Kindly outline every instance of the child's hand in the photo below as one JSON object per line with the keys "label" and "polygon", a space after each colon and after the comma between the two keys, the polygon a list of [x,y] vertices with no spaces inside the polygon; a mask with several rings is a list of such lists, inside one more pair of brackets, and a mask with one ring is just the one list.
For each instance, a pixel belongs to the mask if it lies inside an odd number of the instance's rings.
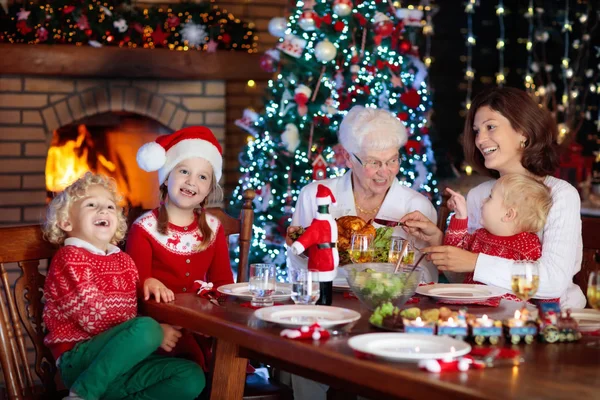
{"label": "child's hand", "polygon": [[460,219],[465,219],[468,217],[467,210],[466,199],[461,194],[450,189],[446,187],[446,191],[451,194],[451,196],[447,204],[450,210],[455,212],[455,218]]}
{"label": "child's hand", "polygon": [[160,303],[161,299],[165,302],[169,302],[174,301],[174,293],[169,289],[160,281],[154,278],[148,278],[144,283],[143,287],[144,297],[145,300],[149,300],[151,294],[155,298],[157,303]]}
{"label": "child's hand", "polygon": [[166,324],[159,324],[163,330],[163,340],[160,346],[165,351],[169,352],[173,350],[182,334],[180,331],[182,327],[177,327]]}

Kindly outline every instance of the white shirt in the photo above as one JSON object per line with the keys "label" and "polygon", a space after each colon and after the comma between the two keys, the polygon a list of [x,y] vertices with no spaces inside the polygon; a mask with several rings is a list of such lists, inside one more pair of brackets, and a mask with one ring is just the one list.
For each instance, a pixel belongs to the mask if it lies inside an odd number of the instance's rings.
{"label": "white shirt", "polygon": [[[551,190],[553,203],[542,232],[538,232],[542,245],[542,256],[540,260],[540,269],[539,288],[536,297],[545,298],[561,298],[561,307],[580,308],[585,307],[586,299],[580,287],[573,283],[573,276],[581,270],[582,256],[582,231],[580,209],[580,198],[576,189],[567,182],[547,175],[544,182]],[[511,267],[514,261],[494,256],[479,254],[474,273],[474,280],[506,289],[511,291]],[[484,199],[488,197],[495,182],[492,180],[481,184],[470,191],[467,198],[467,205],[469,221],[468,229],[470,233],[481,227],[481,209]]]}
{"label": "white shirt", "polygon": [[120,252],[120,249],[116,246],[108,243],[107,252],[103,251],[88,242],[78,238],[72,237],[65,239],[64,244],[66,246],[68,245],[77,247],[82,248],[89,251],[94,254],[101,255],[109,255]]}
{"label": "white shirt", "polygon": [[[352,173],[349,171],[341,177],[312,182],[304,187],[299,194],[291,225],[307,227],[315,217],[317,209],[316,196],[318,184],[323,184],[331,190],[336,200],[336,205],[330,207],[330,212],[334,220],[343,216],[357,216],[352,185]],[[406,214],[413,211],[419,211],[432,221],[437,221],[437,214],[432,204],[426,197],[395,180],[392,184],[375,218],[397,221]],[[423,282],[438,282],[438,270],[431,262],[421,262],[424,271]],[[288,249],[288,268],[307,268],[307,260],[294,254]],[[404,237],[408,235],[400,228],[395,228],[394,235]],[[416,246],[420,247],[427,246],[424,242],[415,240]]]}

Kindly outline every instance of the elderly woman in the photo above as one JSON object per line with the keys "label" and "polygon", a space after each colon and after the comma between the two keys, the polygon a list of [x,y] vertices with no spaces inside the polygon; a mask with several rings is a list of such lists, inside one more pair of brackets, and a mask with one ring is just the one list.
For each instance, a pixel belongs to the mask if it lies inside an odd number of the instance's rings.
{"label": "elderly woman", "polygon": [[[582,237],[579,194],[575,188],[568,183],[552,176],[558,166],[557,141],[557,125],[547,110],[539,107],[525,92],[512,88],[498,88],[481,94],[474,99],[466,120],[464,136],[464,146],[466,159],[483,173],[495,178],[511,173],[525,174],[536,178],[551,189],[553,203],[543,230],[538,234],[542,243],[538,296],[542,298],[560,298],[562,307],[581,308],[585,306],[586,301],[582,291],[573,281],[573,276],[581,269],[582,255]],[[431,253],[429,257],[440,270],[455,273],[474,273],[473,280],[511,290],[511,267],[514,261],[489,255],[474,253],[451,246],[441,246],[443,235],[430,218],[416,212],[403,216],[402,221],[407,223],[407,231],[428,242],[431,247],[423,250]],[[481,227],[481,207],[489,196],[495,179],[480,185],[470,191],[467,198],[469,233]]]}
{"label": "elderly woman", "polygon": [[[429,200],[417,192],[400,183],[396,177],[400,167],[399,149],[407,142],[407,132],[402,122],[386,110],[355,106],[350,110],[341,123],[338,135],[339,141],[344,150],[344,158],[349,171],[341,177],[314,182],[303,188],[298,198],[290,229],[292,231],[299,226],[309,226],[314,217],[317,209],[315,198],[318,184],[327,185],[336,198],[337,206],[331,208],[330,212],[335,219],[344,216],[358,216],[367,221],[375,219],[396,220],[412,211],[419,211],[432,220],[436,220],[436,212]],[[306,268],[307,260],[288,252],[288,268]],[[437,269],[430,263],[425,263],[423,279],[429,282],[438,280]],[[407,236],[401,229],[397,228],[399,235]],[[425,244],[418,241],[417,246]]]}
{"label": "elderly woman", "polygon": [[[350,110],[341,123],[338,135],[339,142],[344,150],[344,158],[349,171],[341,177],[314,182],[301,189],[288,233],[302,226],[309,226],[315,215],[317,207],[315,198],[318,184],[327,185],[336,199],[337,205],[329,210],[335,219],[344,216],[358,216],[367,221],[375,219],[397,220],[411,211],[417,211],[431,220],[437,220],[436,212],[430,201],[422,195],[400,183],[396,177],[400,167],[400,148],[407,142],[407,132],[402,122],[392,114],[384,110],[355,106]],[[292,383],[295,400],[325,400],[328,386],[292,374]],[[422,263],[424,270],[423,280],[438,282],[438,273],[436,267],[430,263]],[[288,268],[307,268],[307,260],[288,251]],[[395,234],[407,236],[399,227]],[[418,241],[414,244],[420,247],[427,242]]]}

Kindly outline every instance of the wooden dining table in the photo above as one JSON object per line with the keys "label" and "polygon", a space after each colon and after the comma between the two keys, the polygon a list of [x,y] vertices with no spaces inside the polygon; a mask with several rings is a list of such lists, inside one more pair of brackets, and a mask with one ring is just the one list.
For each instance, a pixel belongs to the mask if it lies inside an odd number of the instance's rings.
{"label": "wooden dining table", "polygon": [[[265,322],[255,317],[253,309],[242,306],[242,302],[230,297],[221,307],[193,294],[178,294],[173,303],[157,303],[153,300],[142,302],[141,312],[162,322],[180,326],[189,330],[214,337],[216,341],[210,399],[215,400],[227,400],[242,399],[247,359],[258,360],[285,371],[306,377],[345,391],[362,395],[372,399],[430,399],[434,398],[457,399],[600,399],[600,348],[587,345],[599,337],[584,337],[578,342],[549,344],[536,342],[529,345],[523,344],[513,347],[519,349],[524,361],[517,366],[506,363],[492,367],[464,372],[430,373],[418,369],[416,363],[405,363],[359,358],[348,345],[349,338],[355,335],[380,331],[369,324],[370,311],[357,300],[334,292],[333,306],[348,308],[361,312],[361,318],[342,335],[319,341],[286,339],[279,335],[283,327]],[[485,314],[494,319],[508,318],[520,307],[519,303],[503,300],[499,307],[469,306],[468,312],[480,316]],[[441,306],[427,298],[422,298],[418,304],[412,304],[406,307],[432,308]],[[456,310],[460,306],[448,306]]]}

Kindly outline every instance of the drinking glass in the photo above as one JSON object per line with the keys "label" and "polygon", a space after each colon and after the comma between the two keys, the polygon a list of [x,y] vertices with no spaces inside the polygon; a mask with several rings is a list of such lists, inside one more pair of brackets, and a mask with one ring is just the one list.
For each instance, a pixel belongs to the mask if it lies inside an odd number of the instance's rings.
{"label": "drinking glass", "polygon": [[[592,308],[596,310],[600,310],[600,271],[592,271],[589,277],[587,289],[587,298],[589,303]],[[587,345],[595,347],[600,347],[600,341],[594,341]]]}
{"label": "drinking glass", "polygon": [[405,255],[402,250],[406,240],[400,237],[392,237],[390,242],[390,246],[388,256],[388,262],[393,264],[397,264],[398,260]]}
{"label": "drinking glass", "polygon": [[350,257],[353,263],[365,263],[372,262],[374,256],[374,252],[373,243],[374,239],[373,235],[369,234],[360,234],[354,233],[351,238]]}
{"label": "drinking glass", "polygon": [[276,269],[275,264],[251,264],[249,274],[249,290],[252,295],[251,305],[254,307],[273,306],[273,294],[276,289]]}
{"label": "drinking glass", "polygon": [[539,262],[535,261],[515,261],[512,267],[512,289],[516,297],[526,302],[536,294],[539,286]]}
{"label": "drinking glass", "polygon": [[314,305],[319,298],[320,295],[319,272],[316,270],[298,269],[289,270],[289,275],[292,286],[292,292],[291,297],[295,304]]}

